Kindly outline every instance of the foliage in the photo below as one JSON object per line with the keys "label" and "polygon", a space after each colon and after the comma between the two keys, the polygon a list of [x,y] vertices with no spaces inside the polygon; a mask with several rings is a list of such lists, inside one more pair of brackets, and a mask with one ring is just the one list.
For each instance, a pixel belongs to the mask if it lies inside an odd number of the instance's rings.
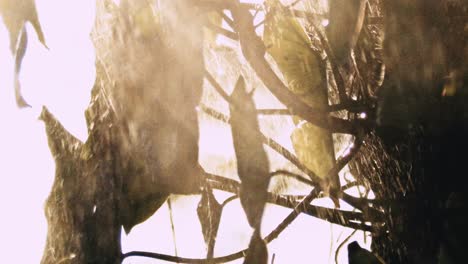
{"label": "foliage", "polygon": [[[314,50],[312,42],[297,19],[288,14],[289,10],[285,9],[277,0],[268,2],[268,11],[266,17],[264,36],[265,45],[269,54],[274,58],[286,81],[289,89],[310,106],[320,110],[325,110],[328,106],[328,88],[325,84],[324,62],[320,56],[319,51]],[[300,161],[320,177],[325,178],[327,173],[333,166],[335,162],[334,146],[331,131],[316,126],[296,117],[295,122],[297,127],[291,136],[294,147]],[[326,179],[327,184],[321,187],[328,193],[331,188],[335,190],[339,187],[338,175],[332,175],[331,179]]]}

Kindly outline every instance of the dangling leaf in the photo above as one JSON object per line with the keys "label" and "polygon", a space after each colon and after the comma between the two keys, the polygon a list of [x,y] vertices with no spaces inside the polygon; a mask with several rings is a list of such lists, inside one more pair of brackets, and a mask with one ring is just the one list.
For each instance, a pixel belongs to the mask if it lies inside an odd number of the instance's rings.
{"label": "dangling leaf", "polygon": [[240,77],[231,96],[233,102],[230,106],[231,118],[231,125],[233,140],[237,161],[238,174],[241,181],[240,194],[240,200],[246,214],[250,226],[255,229],[259,229],[264,208],[267,198],[267,190],[269,182],[269,162],[267,156],[263,147],[261,135],[257,117],[255,105],[251,95],[246,91],[244,79]]}
{"label": "dangling leaf", "polygon": [[208,258],[211,258],[213,255],[213,251],[221,217],[222,211],[222,207],[217,201],[213,194],[211,189],[207,188],[202,192],[202,197],[200,201],[197,209],[197,213],[200,221],[205,242],[208,248]]}
{"label": "dangling leaf", "polygon": [[248,250],[243,263],[246,264],[267,264],[268,260],[268,254],[267,247],[265,241],[261,238],[260,233],[257,229],[253,234],[250,241]]}
{"label": "dangling leaf", "polygon": [[327,35],[336,58],[339,62],[343,63],[351,53],[354,48],[360,34],[364,19],[367,0],[329,0],[330,10],[330,22],[327,28]]}
{"label": "dangling leaf", "polygon": [[168,197],[168,194],[159,192],[147,195],[144,199],[130,199],[125,202],[121,202],[120,215],[122,225],[126,234],[130,233],[131,229],[135,226],[145,221],[149,218],[164,204]]}
{"label": "dangling leaf", "polygon": [[30,107],[30,105],[26,102],[21,93],[21,86],[19,78],[20,73],[21,69],[22,61],[24,57],[26,51],[28,39],[27,36],[26,27],[23,27],[21,35],[16,52],[15,57],[14,82],[15,95],[17,106],[20,108]]}
{"label": "dangling leaf", "polygon": [[10,36],[10,48],[12,53],[15,53],[19,35],[26,22],[30,22],[34,28],[37,34],[39,41],[47,48],[44,35],[41,26],[39,22],[35,1],[33,0],[0,0],[0,15],[2,15],[5,24],[9,32]]}
{"label": "dangling leaf", "polygon": [[[276,0],[270,0],[268,3],[268,11],[266,17],[264,36],[264,41],[268,52],[276,62],[286,81],[289,89],[297,95],[306,103],[312,107],[320,109],[325,109],[328,105],[328,93],[324,73],[321,69],[320,63],[323,63],[318,56],[312,49],[310,40],[300,23],[293,17],[287,14],[288,11]],[[293,146],[300,161],[321,177],[325,177],[334,164],[335,158],[332,134],[328,131],[294,117],[297,127],[291,136]],[[337,188],[339,183],[337,175],[330,179],[325,179],[325,182],[330,182],[326,186],[322,186],[326,192],[331,188]]]}
{"label": "dangling leaf", "polygon": [[38,18],[35,2],[34,0],[0,0],[0,14],[3,18],[5,25],[9,32],[10,42],[10,50],[15,56],[15,62],[14,83],[16,103],[19,108],[30,107],[30,105],[26,102],[21,93],[21,85],[19,79],[21,64],[25,54],[27,46],[27,33],[25,23],[30,22],[34,28],[38,36],[39,41],[47,48],[44,35],[41,27]]}

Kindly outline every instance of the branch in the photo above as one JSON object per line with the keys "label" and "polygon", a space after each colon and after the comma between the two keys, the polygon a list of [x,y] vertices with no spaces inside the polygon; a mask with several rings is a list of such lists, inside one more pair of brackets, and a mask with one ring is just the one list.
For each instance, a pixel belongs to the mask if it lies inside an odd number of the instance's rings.
{"label": "branch", "polygon": [[285,176],[295,179],[298,181],[308,185],[314,187],[314,182],[311,181],[303,177],[302,175],[290,172],[291,171],[282,170],[278,170],[271,173],[270,174],[271,177],[278,176],[278,175]]}
{"label": "branch", "polygon": [[269,64],[264,57],[266,49],[262,40],[256,35],[253,23],[253,19],[248,9],[242,6],[239,2],[235,2],[232,7],[231,11],[233,15],[234,19],[235,30],[239,33],[239,38],[242,52],[244,56],[258,76],[269,90],[294,114],[299,116],[317,126],[339,133],[356,134],[358,130],[355,124],[349,121],[330,116],[326,113],[317,109],[313,109],[301,100],[285,86],[281,80],[271,68]]}
{"label": "branch", "polygon": [[224,100],[229,103],[233,103],[230,97],[221,86],[214,78],[210,73],[209,71],[205,69],[204,76],[205,74],[205,77],[213,87]]}
{"label": "branch", "polygon": [[[290,152],[278,143],[262,134],[262,139],[264,143],[280,154],[292,163],[299,169],[311,177],[311,181],[305,179],[299,175],[284,171],[278,171],[273,173],[273,175],[283,173],[289,175],[309,185],[316,186],[320,186],[321,179],[306,167]],[[356,205],[356,208],[364,212],[366,217],[376,216],[376,219],[380,220],[380,212],[369,206],[369,200],[356,198],[346,194],[343,192],[339,192],[339,197],[351,205]],[[338,159],[335,166],[328,172],[328,175],[339,173],[358,152],[362,144],[362,136],[358,136],[350,148],[347,154]],[[362,227],[361,225],[346,221],[342,221],[338,218],[329,217],[329,211],[324,212],[319,210],[312,209],[309,211],[304,211],[304,213],[321,218],[330,222],[351,226],[358,229],[367,228],[367,226]],[[300,196],[291,197],[285,196],[270,196],[274,203],[282,206],[291,207]],[[204,112],[215,118],[224,122],[229,123],[229,117],[211,108],[202,105],[201,107]],[[215,188],[228,188],[230,192],[238,193],[238,189],[237,182],[229,179],[225,184],[225,186],[212,186]],[[357,215],[347,215],[352,218]],[[320,213],[324,213],[320,217]]]}
{"label": "branch", "polygon": [[[274,202],[275,204],[290,207],[294,209],[279,225],[264,238],[266,244],[277,238],[297,217],[300,213],[304,213],[318,217],[323,217],[328,221],[345,221],[345,216],[355,216],[354,219],[348,219],[347,226],[352,228],[366,230],[364,231],[376,232],[374,227],[350,221],[358,221],[362,218],[359,213],[343,211],[315,206],[309,204],[320,195],[320,188],[315,188],[299,203],[294,203],[287,199],[279,195],[269,194],[269,202]],[[163,254],[139,251],[134,251],[126,253],[121,256],[122,261],[128,257],[136,256],[145,257],[180,263],[208,263],[222,263],[232,261],[244,257],[248,249],[245,249],[228,255],[209,259],[187,258],[174,256]],[[236,181],[207,173],[208,180],[213,182],[208,182],[211,187],[230,192],[239,193],[240,184]],[[227,199],[230,200],[235,199],[232,197]],[[292,202],[294,206],[290,206]],[[222,182],[217,182],[218,179]]]}

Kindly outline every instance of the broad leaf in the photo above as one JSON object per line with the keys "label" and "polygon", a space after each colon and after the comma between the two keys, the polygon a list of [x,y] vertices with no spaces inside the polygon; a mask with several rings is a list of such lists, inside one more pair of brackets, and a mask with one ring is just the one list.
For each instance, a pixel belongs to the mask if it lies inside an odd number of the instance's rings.
{"label": "broad leaf", "polygon": [[206,188],[202,193],[202,197],[198,205],[197,212],[201,225],[203,236],[206,244],[208,248],[208,257],[212,257],[213,251],[221,217],[222,211],[222,207],[217,201],[213,194],[211,189]]}
{"label": "broad leaf", "polygon": [[232,135],[237,162],[238,175],[241,181],[240,194],[240,200],[246,214],[250,226],[255,229],[259,230],[264,207],[267,197],[267,190],[269,182],[269,162],[263,146],[262,139],[258,122],[255,105],[251,94],[246,92],[244,79],[240,77],[231,96],[233,102],[230,106]]}
{"label": "broad leaf", "polygon": [[[267,52],[273,57],[284,77],[290,90],[300,97],[303,101],[314,108],[323,109],[328,106],[328,93],[324,73],[321,69],[320,63],[324,63],[312,49],[310,40],[300,23],[290,15],[278,1],[274,0],[268,1],[268,10],[266,18],[264,34],[264,41],[267,48]],[[310,169],[315,172],[321,177],[325,177],[334,164],[335,158],[332,134],[328,131],[296,118],[294,120],[297,126],[291,137],[295,151],[301,161]],[[326,192],[330,187],[334,188],[339,185],[337,174],[333,179],[326,179],[330,182],[331,186],[323,186]]]}
{"label": "broad leaf", "polygon": [[253,234],[250,241],[248,250],[243,263],[246,264],[267,264],[268,260],[268,254],[267,247],[265,241],[261,238],[260,233],[260,232],[256,230]]}

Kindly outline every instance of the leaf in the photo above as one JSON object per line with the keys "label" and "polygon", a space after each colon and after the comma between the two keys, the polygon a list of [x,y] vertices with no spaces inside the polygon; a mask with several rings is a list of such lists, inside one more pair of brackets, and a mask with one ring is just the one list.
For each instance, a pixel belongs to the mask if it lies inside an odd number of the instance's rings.
{"label": "leaf", "polygon": [[249,223],[252,228],[259,229],[264,208],[267,198],[267,190],[270,178],[269,175],[269,162],[262,143],[262,139],[258,122],[255,105],[251,94],[247,93],[244,80],[241,76],[238,80],[231,96],[232,102],[230,106],[231,116],[231,125],[233,140],[237,161],[238,174],[241,181],[240,194],[240,200],[246,214]]}
{"label": "leaf", "polygon": [[213,194],[211,189],[207,188],[202,192],[202,197],[198,205],[197,212],[201,224],[203,236],[206,244],[208,248],[208,257],[213,257],[213,251],[218,230],[221,218],[222,212],[222,207],[217,201]]}
{"label": "leaf", "polygon": [[2,15],[5,24],[9,32],[10,36],[10,48],[12,53],[15,53],[19,35],[26,22],[30,22],[34,28],[38,37],[39,41],[47,48],[44,35],[38,18],[35,1],[33,0],[0,0],[0,15]]}
{"label": "leaf", "polygon": [[[313,107],[320,109],[328,106],[328,93],[324,74],[321,69],[320,63],[323,63],[311,47],[311,41],[298,21],[284,12],[289,12],[276,0],[268,0],[269,10],[266,16],[264,35],[265,45],[268,47],[267,52],[273,57],[282,73],[288,85],[289,89],[300,97],[304,102]],[[293,118],[297,126],[291,136],[293,146],[300,161],[306,165],[309,169],[315,172],[321,177],[325,177],[330,169],[334,166],[335,160],[334,148],[332,134],[328,131],[301,120],[298,118]],[[327,189],[339,187],[338,174],[331,179],[325,179],[325,182],[329,182],[329,186],[322,186],[326,193]]]}
{"label": "leaf", "polygon": [[[122,225],[126,234],[130,233],[131,229],[135,226],[145,221],[153,215],[165,202],[169,194],[161,193],[154,193],[149,195],[144,199],[132,199],[126,202],[128,203],[121,202],[120,204],[122,208],[119,208]],[[120,199],[124,199],[123,197]]]}
{"label": "leaf", "polygon": [[246,264],[267,264],[268,260],[268,253],[266,244],[264,240],[262,239],[258,230],[256,230],[253,234],[250,241],[248,250],[243,263]]}
{"label": "leaf", "polygon": [[365,15],[365,8],[367,0],[349,0],[345,1],[341,0],[330,0],[330,22],[327,28],[327,35],[336,58],[339,62],[343,62],[349,56],[352,49],[354,48],[360,34]]}
{"label": "leaf", "polygon": [[348,246],[348,256],[349,264],[384,264],[385,262],[379,257],[375,255],[371,252],[365,249],[361,248],[359,244],[355,241],[352,241]]}

